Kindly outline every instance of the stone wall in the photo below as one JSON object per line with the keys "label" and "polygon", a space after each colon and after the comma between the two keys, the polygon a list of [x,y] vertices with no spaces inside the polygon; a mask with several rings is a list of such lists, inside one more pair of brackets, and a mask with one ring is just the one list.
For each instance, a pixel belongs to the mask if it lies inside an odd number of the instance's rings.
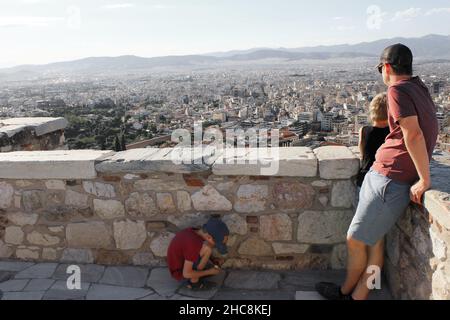
{"label": "stone wall", "polygon": [[[307,148],[280,148],[278,169],[274,175],[262,169],[274,158],[270,153],[259,155],[264,161],[250,162],[255,157],[250,150],[245,150],[238,156],[218,156],[212,164],[174,164],[172,157],[175,149],[138,149],[121,152],[84,150],[74,151],[13,152],[0,154],[0,258],[6,258],[39,261],[55,261],[108,264],[165,265],[165,257],[168,244],[177,231],[188,226],[200,226],[210,215],[220,215],[228,225],[232,233],[229,243],[231,249],[226,258],[226,267],[248,269],[339,269],[345,267],[346,251],[346,231],[354,213],[354,177],[360,167],[356,148],[336,147],[323,147],[313,151]],[[449,299],[450,271],[448,245],[450,241],[450,210],[448,158],[436,156],[433,165],[433,190],[426,193],[424,207],[411,207],[387,238],[386,275],[396,298]]]}
{"label": "stone wall", "polygon": [[64,129],[67,125],[67,121],[63,118],[13,118],[9,119],[0,119],[0,152],[25,151],[48,150],[57,150],[66,149],[64,134]]}
{"label": "stone wall", "polygon": [[230,249],[225,266],[239,268],[297,269],[312,269],[342,268],[345,261],[345,249],[346,231],[353,215],[352,203],[354,188],[351,178],[358,172],[359,161],[351,151],[344,147],[324,147],[313,152],[307,148],[281,148],[278,174],[271,176],[258,175],[261,171],[261,164],[231,164],[218,160],[212,165],[174,164],[169,155],[172,149],[143,149],[114,153],[107,151],[87,151],[12,152],[0,155],[0,257],[28,260],[90,262],[105,264],[139,264],[164,265],[167,245],[177,231],[188,226],[200,226],[210,215],[220,215],[229,226],[232,234],[229,241]]}
{"label": "stone wall", "polygon": [[387,238],[386,272],[392,293],[397,299],[441,299],[450,300],[450,211],[450,160],[448,156],[436,154],[432,163],[432,170],[433,190],[426,193],[423,206],[412,205],[399,221]]}

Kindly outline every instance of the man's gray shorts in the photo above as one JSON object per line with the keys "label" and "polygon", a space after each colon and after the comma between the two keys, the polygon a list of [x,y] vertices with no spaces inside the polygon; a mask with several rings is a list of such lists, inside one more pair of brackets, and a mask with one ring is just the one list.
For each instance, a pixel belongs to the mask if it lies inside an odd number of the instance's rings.
{"label": "man's gray shorts", "polygon": [[356,212],[348,231],[348,236],[365,243],[370,246],[374,245],[386,235],[395,224],[398,219],[406,210],[410,202],[410,192],[411,186],[408,184],[402,184],[382,175],[371,169],[365,177],[359,196],[359,202]]}

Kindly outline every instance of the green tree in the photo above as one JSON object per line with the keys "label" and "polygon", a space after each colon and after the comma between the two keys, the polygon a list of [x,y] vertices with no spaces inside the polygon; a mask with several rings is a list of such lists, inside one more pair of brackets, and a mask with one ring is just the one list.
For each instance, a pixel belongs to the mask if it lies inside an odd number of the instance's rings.
{"label": "green tree", "polygon": [[121,146],[120,141],[118,136],[116,135],[114,139],[114,150],[117,152],[121,151]]}
{"label": "green tree", "polygon": [[126,141],[125,134],[122,134],[121,137],[120,141],[121,147],[121,151],[125,151],[126,149]]}

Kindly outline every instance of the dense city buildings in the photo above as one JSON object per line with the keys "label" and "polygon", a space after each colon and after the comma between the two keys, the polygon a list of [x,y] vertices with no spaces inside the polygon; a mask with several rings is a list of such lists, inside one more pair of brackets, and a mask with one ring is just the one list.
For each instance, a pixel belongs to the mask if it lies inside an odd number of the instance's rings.
{"label": "dense city buildings", "polygon": [[[196,68],[176,71],[120,74],[103,74],[98,76],[54,77],[24,81],[7,81],[0,83],[0,118],[19,117],[64,117],[70,122],[64,133],[70,149],[113,149],[120,150],[128,147],[163,146],[173,145],[168,137],[176,129],[183,128],[193,131],[195,122],[202,122],[204,128],[216,127],[224,131],[228,129],[280,129],[280,146],[309,146],[314,148],[322,145],[333,144],[352,146],[358,144],[358,130],[368,123],[367,108],[372,98],[386,89],[374,67],[373,59],[358,59],[324,60],[318,61],[308,60],[285,63],[236,64],[232,66]],[[424,61],[417,62],[415,73],[421,77],[429,88],[436,105],[441,132],[439,143],[440,148],[449,150],[450,78],[450,61]]]}

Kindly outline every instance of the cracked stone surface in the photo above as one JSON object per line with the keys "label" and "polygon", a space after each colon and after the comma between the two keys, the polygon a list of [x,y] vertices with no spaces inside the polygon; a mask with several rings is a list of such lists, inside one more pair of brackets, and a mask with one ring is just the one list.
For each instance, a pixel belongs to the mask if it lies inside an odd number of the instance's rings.
{"label": "cracked stone surface", "polygon": [[[316,300],[321,299],[314,290],[314,283],[321,281],[341,282],[345,276],[345,271],[253,271],[225,270],[217,276],[205,278],[216,285],[212,290],[195,292],[183,287],[181,283],[172,278],[167,268],[156,267],[150,268],[127,266],[106,266],[91,264],[78,264],[81,272],[81,288],[69,290],[67,281],[72,274],[66,272],[69,264],[63,263],[32,263],[0,260],[0,289],[3,293],[2,300],[155,300]],[[383,284],[383,290],[372,292],[370,299],[375,300],[388,300],[392,299],[387,286]]]}
{"label": "cracked stone surface", "polygon": [[237,289],[274,290],[278,289],[278,283],[281,279],[281,277],[278,273],[270,272],[241,271],[232,271],[228,276],[225,282],[225,286],[230,288]]}
{"label": "cracked stone surface", "polygon": [[99,283],[106,284],[128,287],[134,287],[138,288],[140,287],[144,287],[146,282],[149,271],[147,268],[137,267],[129,267],[126,266],[122,267],[107,267]]}

